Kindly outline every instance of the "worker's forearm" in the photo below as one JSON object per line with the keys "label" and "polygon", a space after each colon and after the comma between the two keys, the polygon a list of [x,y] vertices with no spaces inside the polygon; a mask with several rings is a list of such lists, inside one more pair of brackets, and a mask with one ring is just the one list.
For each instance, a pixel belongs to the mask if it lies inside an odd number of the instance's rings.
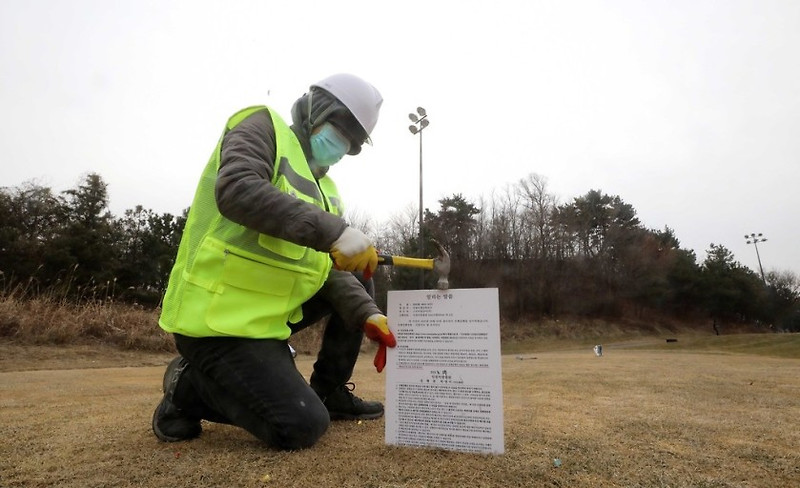
{"label": "worker's forearm", "polygon": [[330,274],[325,284],[320,292],[350,327],[361,327],[368,317],[377,313],[382,313],[366,289],[352,273],[333,269]]}

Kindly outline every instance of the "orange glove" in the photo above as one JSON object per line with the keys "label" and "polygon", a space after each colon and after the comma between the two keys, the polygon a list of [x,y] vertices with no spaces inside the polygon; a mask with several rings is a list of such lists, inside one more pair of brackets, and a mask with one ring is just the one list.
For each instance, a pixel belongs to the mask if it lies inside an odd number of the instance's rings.
{"label": "orange glove", "polygon": [[374,359],[374,364],[378,373],[382,372],[386,364],[387,347],[396,347],[396,340],[389,328],[387,322],[387,317],[382,314],[373,314],[366,321],[363,328],[367,337],[372,340],[378,342],[378,350]]}

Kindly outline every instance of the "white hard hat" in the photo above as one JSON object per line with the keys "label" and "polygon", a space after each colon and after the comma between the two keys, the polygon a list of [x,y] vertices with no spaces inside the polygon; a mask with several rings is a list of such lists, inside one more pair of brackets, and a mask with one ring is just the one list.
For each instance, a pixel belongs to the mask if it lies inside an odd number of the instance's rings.
{"label": "white hard hat", "polygon": [[368,138],[377,123],[379,112],[383,99],[375,87],[356,76],[342,73],[330,76],[312,85],[311,88],[318,87],[328,92],[341,102],[353,115],[365,131]]}

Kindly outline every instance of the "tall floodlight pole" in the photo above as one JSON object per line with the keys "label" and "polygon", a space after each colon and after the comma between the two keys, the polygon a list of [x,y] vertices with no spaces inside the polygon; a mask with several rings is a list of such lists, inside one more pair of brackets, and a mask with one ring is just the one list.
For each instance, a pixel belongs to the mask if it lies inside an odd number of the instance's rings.
{"label": "tall floodlight pole", "polygon": [[[413,134],[419,134],[419,227],[419,240],[418,244],[419,252],[419,257],[423,257],[424,250],[423,237],[423,155],[422,132],[429,124],[426,111],[423,107],[417,107],[416,113],[409,113],[409,119],[414,123],[409,126],[409,131]],[[424,270],[420,270],[420,289],[424,289]]]}
{"label": "tall floodlight pole", "polygon": [[757,256],[760,272],[762,277],[762,281],[766,282],[764,273],[758,249],[757,243],[767,241],[767,239],[763,237],[762,233],[755,234],[754,232],[749,235],[745,235],[746,243],[749,244],[753,244],[755,248]]}

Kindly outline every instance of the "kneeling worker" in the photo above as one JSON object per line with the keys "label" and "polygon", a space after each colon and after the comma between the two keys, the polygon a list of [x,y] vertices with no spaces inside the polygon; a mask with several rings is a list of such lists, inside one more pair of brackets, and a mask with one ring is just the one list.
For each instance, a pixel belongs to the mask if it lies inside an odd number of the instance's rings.
{"label": "kneeling worker", "polygon": [[[385,365],[387,347],[395,347],[395,339],[375,301],[371,275],[378,263],[376,250],[368,237],[342,220],[342,203],[327,170],[346,154],[357,155],[377,123],[382,97],[372,85],[351,74],[335,74],[313,85],[293,104],[291,127],[271,108],[255,105],[231,116],[198,184],[164,300],[159,326],[173,334],[179,354],[167,367],[163,382],[164,396],[154,412],[152,427],[157,439],[168,442],[192,439],[201,434],[201,420],[231,424],[245,429],[269,445],[283,450],[311,447],[325,433],[331,419],[373,419],[383,416],[383,404],[355,397],[350,381],[364,334],[379,344],[374,366],[380,373]],[[296,367],[287,341],[290,335],[329,316],[309,384]]]}

